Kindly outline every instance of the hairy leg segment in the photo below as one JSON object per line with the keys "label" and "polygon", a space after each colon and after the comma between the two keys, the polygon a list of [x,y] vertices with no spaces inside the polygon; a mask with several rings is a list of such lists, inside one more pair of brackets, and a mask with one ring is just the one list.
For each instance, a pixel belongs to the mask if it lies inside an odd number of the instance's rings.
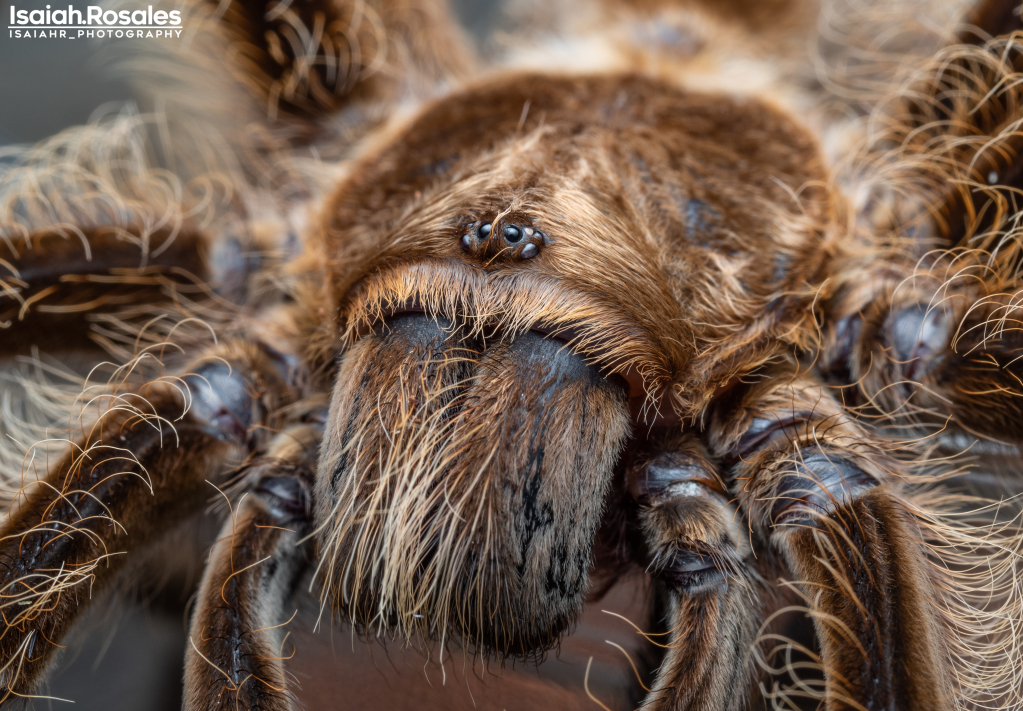
{"label": "hairy leg segment", "polygon": [[1019,125],[1023,115],[1019,81],[1023,67],[1019,3],[996,0],[978,3],[964,21],[959,43],[948,46],[915,74],[909,89],[880,106],[885,128],[867,143],[863,164],[878,169],[871,178],[872,206],[865,212],[867,233],[856,235],[848,254],[839,254],[834,266],[835,286],[824,307],[827,325],[820,361],[830,383],[844,386],[842,397],[863,415],[913,428],[918,434],[935,435],[956,431],[1006,445],[1020,442],[1019,420],[1023,412],[1023,356],[1019,226],[1021,162]]}
{"label": "hairy leg segment", "polygon": [[870,708],[915,710],[951,708],[950,668],[925,546],[911,506],[899,496],[899,464],[885,454],[882,441],[847,414],[827,387],[811,376],[782,368],[758,384],[729,394],[715,408],[702,445],[693,435],[666,437],[629,470],[630,486],[650,553],[648,569],[670,598],[665,637],[650,638],[667,649],[650,701],[657,709],[746,709],[758,679],[754,651],[771,609],[767,589],[777,582],[793,590],[816,629],[825,687],[822,695],[829,710]]}
{"label": "hairy leg segment", "polygon": [[230,342],[213,348],[178,375],[135,386],[125,385],[96,397],[85,410],[86,417],[94,407],[101,412],[94,422],[82,424],[83,435],[69,447],[68,453],[35,481],[28,481],[13,502],[0,536],[5,628],[0,639],[4,699],[32,692],[46,671],[64,635],[92,599],[106,589],[165,532],[198,511],[216,490],[212,489],[280,424],[279,410],[294,398],[294,390],[276,355],[257,344]]}
{"label": "hairy leg segment", "polygon": [[730,453],[736,493],[754,534],[781,557],[814,622],[826,679],[827,709],[950,709],[949,663],[936,610],[937,599],[930,576],[921,534],[907,503],[898,495],[899,465],[885,454],[882,441],[849,417],[827,388],[809,376],[781,372],[723,406],[716,416],[722,424],[712,446]]}
{"label": "hairy leg segment", "polygon": [[251,464],[242,484],[249,490],[236,504],[210,555],[198,594],[186,659],[186,710],[230,708],[287,711],[293,706],[284,664],[290,655],[286,646],[288,615],[284,605],[294,589],[298,575],[309,561],[309,546],[302,545],[312,529],[312,491],[323,417],[311,412],[306,422],[290,426],[273,438],[259,457]]}
{"label": "hairy leg segment", "polygon": [[667,711],[686,709],[713,711],[747,708],[753,683],[751,651],[763,617],[759,573],[751,563],[752,551],[747,530],[729,495],[718,465],[694,436],[669,436],[629,469],[629,489],[639,506],[639,520],[650,555],[648,569],[664,587],[668,595],[667,632],[649,637],[653,643],[666,649],[657,681],[648,699],[647,707]]}

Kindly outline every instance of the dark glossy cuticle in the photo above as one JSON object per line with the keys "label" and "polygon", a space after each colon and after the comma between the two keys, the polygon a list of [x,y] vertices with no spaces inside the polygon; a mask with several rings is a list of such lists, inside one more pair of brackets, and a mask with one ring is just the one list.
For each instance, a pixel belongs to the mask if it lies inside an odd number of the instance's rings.
{"label": "dark glossy cuticle", "polygon": [[877,480],[854,463],[824,452],[815,452],[805,456],[793,472],[786,474],[780,479],[771,513],[775,525],[798,523],[808,521],[822,515],[829,515],[840,507],[847,506],[858,496],[879,484]]}
{"label": "dark glossy cuticle", "polygon": [[300,520],[309,518],[311,506],[310,498],[307,488],[296,476],[270,476],[262,479],[257,485],[255,491],[267,499],[273,509],[288,519]]}
{"label": "dark glossy cuticle", "polygon": [[695,551],[678,551],[669,564],[660,571],[661,578],[668,587],[683,593],[693,593],[721,583],[725,577],[723,573],[717,566],[712,556],[708,554]]}

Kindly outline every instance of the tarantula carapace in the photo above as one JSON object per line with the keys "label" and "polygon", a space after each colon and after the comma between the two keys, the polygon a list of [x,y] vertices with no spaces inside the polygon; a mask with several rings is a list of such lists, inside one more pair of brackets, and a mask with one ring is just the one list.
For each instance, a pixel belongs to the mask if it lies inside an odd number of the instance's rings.
{"label": "tarantula carapace", "polygon": [[[472,48],[440,0],[198,1],[188,10],[189,40],[134,67],[164,99],[152,116],[123,112],[8,155],[0,178],[3,353],[24,356],[18,408],[6,406],[4,463],[11,492],[0,547],[3,624],[0,658],[6,702],[37,694],[66,634],[96,594],[117,588],[170,530],[220,498],[227,523],[205,562],[192,610],[184,708],[297,709],[301,693],[288,662],[286,602],[297,594],[317,600],[324,620],[353,632],[352,645],[378,638],[500,660],[541,660],[577,622],[584,606],[629,574],[645,578],[651,618],[634,621],[646,643],[636,687],[650,681],[644,709],[1016,709],[1022,704],[1018,524],[1010,496],[1018,491],[1023,402],[1018,191],[1023,100],[1019,4],[743,2],[569,0],[515,5],[508,31]],[[350,678],[331,676],[343,709]]]}

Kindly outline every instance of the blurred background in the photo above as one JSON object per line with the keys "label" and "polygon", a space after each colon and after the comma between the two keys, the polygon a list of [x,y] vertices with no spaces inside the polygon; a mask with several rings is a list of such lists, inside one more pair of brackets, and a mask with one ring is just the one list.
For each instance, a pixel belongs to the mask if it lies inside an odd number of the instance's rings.
{"label": "blurred background", "polygon": [[[5,30],[0,37],[0,145],[35,142],[70,126],[85,123],[96,109],[109,102],[119,103],[134,99],[127,78],[114,76],[102,55],[100,42],[113,42],[130,40],[58,40],[11,39]],[[471,36],[482,37],[499,17],[502,0],[451,0],[452,4]],[[46,0],[14,0],[18,9],[40,9],[46,6]],[[6,28],[11,2],[4,0],[0,5]]]}

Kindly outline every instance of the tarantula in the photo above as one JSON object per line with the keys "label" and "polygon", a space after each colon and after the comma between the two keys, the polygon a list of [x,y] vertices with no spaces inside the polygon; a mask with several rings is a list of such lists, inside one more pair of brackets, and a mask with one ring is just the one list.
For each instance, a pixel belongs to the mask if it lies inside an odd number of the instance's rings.
{"label": "tarantula", "polygon": [[637,680],[650,679],[644,709],[1017,709],[1023,702],[1018,509],[994,499],[1017,493],[1023,416],[1020,210],[1023,37],[1018,3],[986,0],[974,6],[931,2],[579,0],[514,5],[507,30],[473,47],[442,0],[307,0],[194,2],[187,11],[188,44],[161,46],[133,69],[164,101],[151,116],[124,111],[6,156],[0,176],[0,316],[3,353],[26,364],[4,421],[8,513],[0,540],[0,681],[9,704],[36,695],[68,632],[99,593],[116,590],[168,533],[222,497],[225,526],[209,553],[192,609],[184,708],[297,709],[302,695],[288,662],[289,599],[307,596],[359,646],[377,639],[489,659],[541,661],[579,619],[583,606],[629,575],[643,578],[651,617],[634,621],[646,641]]}

